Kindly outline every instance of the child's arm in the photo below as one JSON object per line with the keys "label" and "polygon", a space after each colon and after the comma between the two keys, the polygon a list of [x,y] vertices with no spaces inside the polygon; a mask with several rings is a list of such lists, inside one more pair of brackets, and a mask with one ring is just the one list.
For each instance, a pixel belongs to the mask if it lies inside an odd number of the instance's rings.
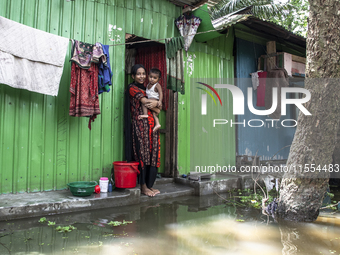
{"label": "child's arm", "polygon": [[140,100],[142,103],[144,105],[149,109],[154,112],[156,112],[158,114],[160,113],[160,109],[158,108],[157,107],[157,101],[147,99],[146,97],[142,97]]}
{"label": "child's arm", "polygon": [[158,90],[159,96],[158,106],[161,110],[162,104],[163,95],[162,88],[159,83],[156,85],[157,92]]}

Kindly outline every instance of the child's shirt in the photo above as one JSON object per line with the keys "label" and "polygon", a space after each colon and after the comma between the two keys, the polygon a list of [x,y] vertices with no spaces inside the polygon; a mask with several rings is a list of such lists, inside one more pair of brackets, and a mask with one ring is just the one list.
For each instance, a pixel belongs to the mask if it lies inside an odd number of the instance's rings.
{"label": "child's shirt", "polygon": [[146,94],[148,99],[155,99],[159,100],[159,93],[155,91],[155,88],[158,83],[156,83],[149,89],[148,90],[149,84],[148,85],[146,89]]}

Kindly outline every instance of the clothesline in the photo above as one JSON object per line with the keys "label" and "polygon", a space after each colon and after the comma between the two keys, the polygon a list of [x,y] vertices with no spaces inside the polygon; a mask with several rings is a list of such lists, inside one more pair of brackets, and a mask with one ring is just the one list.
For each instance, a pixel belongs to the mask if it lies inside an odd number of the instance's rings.
{"label": "clothesline", "polygon": [[[142,43],[149,42],[158,42],[169,38],[163,38],[161,39],[155,39],[157,40],[151,39],[140,41],[134,42],[130,42],[117,44],[109,45],[110,47],[113,46],[126,45]],[[217,30],[213,29],[215,30],[203,31],[205,32],[200,32],[193,34],[191,34],[183,36],[184,37],[186,37],[194,35],[207,33],[212,32],[217,32]],[[72,39],[68,39],[71,41],[72,41]]]}

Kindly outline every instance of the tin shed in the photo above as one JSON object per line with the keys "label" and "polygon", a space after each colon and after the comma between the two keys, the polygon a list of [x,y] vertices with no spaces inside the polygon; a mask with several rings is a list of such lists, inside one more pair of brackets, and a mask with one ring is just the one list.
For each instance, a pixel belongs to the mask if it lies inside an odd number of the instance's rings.
{"label": "tin shed", "polygon": [[[293,126],[290,122],[284,120],[291,120],[295,121],[297,117],[296,107],[292,105],[287,105],[287,116],[281,116],[281,121],[275,121],[273,125],[271,119],[267,116],[259,116],[254,114],[248,109],[247,100],[247,92],[248,88],[252,88],[251,73],[261,69],[266,61],[270,58],[275,59],[275,67],[285,67],[290,77],[289,82],[291,86],[298,86],[303,87],[303,78],[296,82],[295,76],[300,74],[295,74],[291,65],[288,69],[286,65],[285,56],[295,57],[300,62],[305,61],[306,51],[306,39],[291,32],[276,24],[253,17],[251,11],[251,6],[240,9],[240,10],[213,21],[210,18],[207,12],[207,5],[195,11],[195,15],[202,17],[202,23],[197,32],[208,32],[208,33],[196,35],[195,39],[200,42],[215,40],[226,35],[234,38],[233,46],[234,70],[235,83],[229,83],[236,85],[242,92],[244,96],[244,107],[245,111],[243,115],[236,114],[234,119],[225,114],[219,123],[230,126],[230,121],[233,120],[237,123],[231,128],[235,128],[236,138],[236,155],[259,156],[261,160],[286,160],[288,156],[290,147],[295,133],[295,127],[283,127],[281,124],[282,120],[286,126]],[[251,98],[255,109],[261,110],[265,110],[265,107],[257,107],[257,91],[252,90]],[[267,42],[273,42],[276,48],[274,53],[267,51]],[[263,123],[262,127],[254,127],[259,125]],[[219,93],[225,93],[220,90],[217,89]],[[229,144],[230,140],[224,140]],[[288,95],[295,97],[298,95]],[[232,105],[230,109],[232,112]]]}
{"label": "tin shed", "polygon": [[[97,180],[102,176],[109,176],[113,161],[124,160],[123,117],[124,89],[130,79],[125,75],[125,35],[130,34],[147,39],[158,40],[180,35],[173,21],[182,14],[182,8],[166,0],[135,0],[131,1],[101,0],[78,0],[74,1],[56,0],[38,1],[11,0],[0,2],[0,15],[11,20],[60,36],[89,43],[101,42],[112,46],[109,50],[113,75],[111,92],[100,95],[100,105],[101,113],[93,123],[91,132],[87,127],[88,119],[71,117],[68,113],[70,100],[69,86],[70,82],[70,45],[67,54],[57,97],[50,96],[13,88],[0,83],[0,194],[44,191],[65,189],[67,182]],[[222,153],[224,162],[235,163],[235,133],[231,129],[228,134],[228,144],[221,143],[216,145],[218,134],[212,137],[213,143],[205,138],[199,143],[195,138],[201,134],[203,126],[210,133],[210,128],[189,111],[197,107],[196,95],[191,93],[191,78],[216,78],[233,77],[234,69],[232,52],[233,34],[202,43],[194,42],[189,51],[184,55],[186,72],[185,77],[187,94],[172,94],[173,115],[168,123],[168,114],[161,112],[160,121],[164,129],[161,135],[161,152],[162,156],[160,172],[168,176],[175,176],[190,171],[195,163],[207,164],[207,158],[218,159]],[[226,101],[231,95],[224,95]],[[228,107],[223,110],[230,114]]]}
{"label": "tin shed", "polygon": [[[246,97],[248,88],[252,86],[250,73],[256,72],[259,68],[260,57],[269,55],[266,46],[268,42],[276,42],[276,67],[284,67],[282,64],[282,57],[281,53],[286,52],[302,58],[306,56],[306,39],[296,35],[275,24],[251,17],[244,21],[240,22],[234,26],[235,32],[235,71],[236,83]],[[279,121],[272,122],[271,118],[267,116],[259,116],[251,113],[245,104],[245,115],[237,115],[237,121],[241,122],[245,121],[245,126],[241,125],[237,125],[237,146],[237,155],[260,156],[260,160],[287,160],[290,148],[295,132],[296,127],[291,127],[294,123],[285,120],[297,120],[296,106],[292,105],[287,105],[287,116],[281,116]],[[257,90],[252,90],[252,100],[255,109],[264,110],[266,107],[257,107]],[[263,121],[265,125],[261,127],[251,127],[248,122],[255,119]],[[294,79],[290,74],[290,86],[294,86]],[[255,126],[260,125],[260,121],[252,123]],[[303,80],[299,86],[303,86]],[[291,71],[286,68],[288,73]]]}
{"label": "tin shed", "polygon": [[[101,113],[92,125],[92,132],[87,127],[88,119],[72,117],[68,115],[70,99],[69,91],[70,77],[70,48],[65,60],[64,69],[57,97],[48,96],[23,90],[15,89],[6,85],[0,84],[0,193],[13,193],[55,190],[65,189],[68,182],[79,181],[98,180],[100,176],[109,176],[113,161],[123,160],[124,143],[123,136],[123,100],[124,88],[127,83],[124,70],[125,66],[125,34],[128,33],[150,39],[158,39],[172,37],[179,34],[173,20],[181,14],[181,8],[167,1],[149,0],[120,1],[110,0],[80,0],[72,1],[58,0],[34,1],[14,0],[0,2],[0,15],[11,20],[54,34],[83,41],[89,43],[99,42],[110,45],[123,44],[116,46],[110,47],[110,56],[113,73],[112,81],[113,85],[111,92],[100,95],[100,105]],[[163,157],[160,172],[164,172],[165,166]],[[165,120],[164,112],[160,117],[163,125]],[[164,134],[161,134],[161,144],[165,141]],[[164,156],[164,145],[161,152]]]}

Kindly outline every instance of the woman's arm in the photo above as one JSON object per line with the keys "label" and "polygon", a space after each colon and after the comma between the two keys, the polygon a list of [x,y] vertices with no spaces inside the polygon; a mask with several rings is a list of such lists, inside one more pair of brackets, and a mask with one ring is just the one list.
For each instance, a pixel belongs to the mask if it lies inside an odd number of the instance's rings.
{"label": "woman's arm", "polygon": [[139,88],[135,86],[130,86],[129,91],[130,95],[138,100],[149,109],[152,111],[157,112],[155,113],[159,114],[160,110],[161,109],[157,108],[157,101],[150,100],[145,97],[145,91],[144,91]]}

